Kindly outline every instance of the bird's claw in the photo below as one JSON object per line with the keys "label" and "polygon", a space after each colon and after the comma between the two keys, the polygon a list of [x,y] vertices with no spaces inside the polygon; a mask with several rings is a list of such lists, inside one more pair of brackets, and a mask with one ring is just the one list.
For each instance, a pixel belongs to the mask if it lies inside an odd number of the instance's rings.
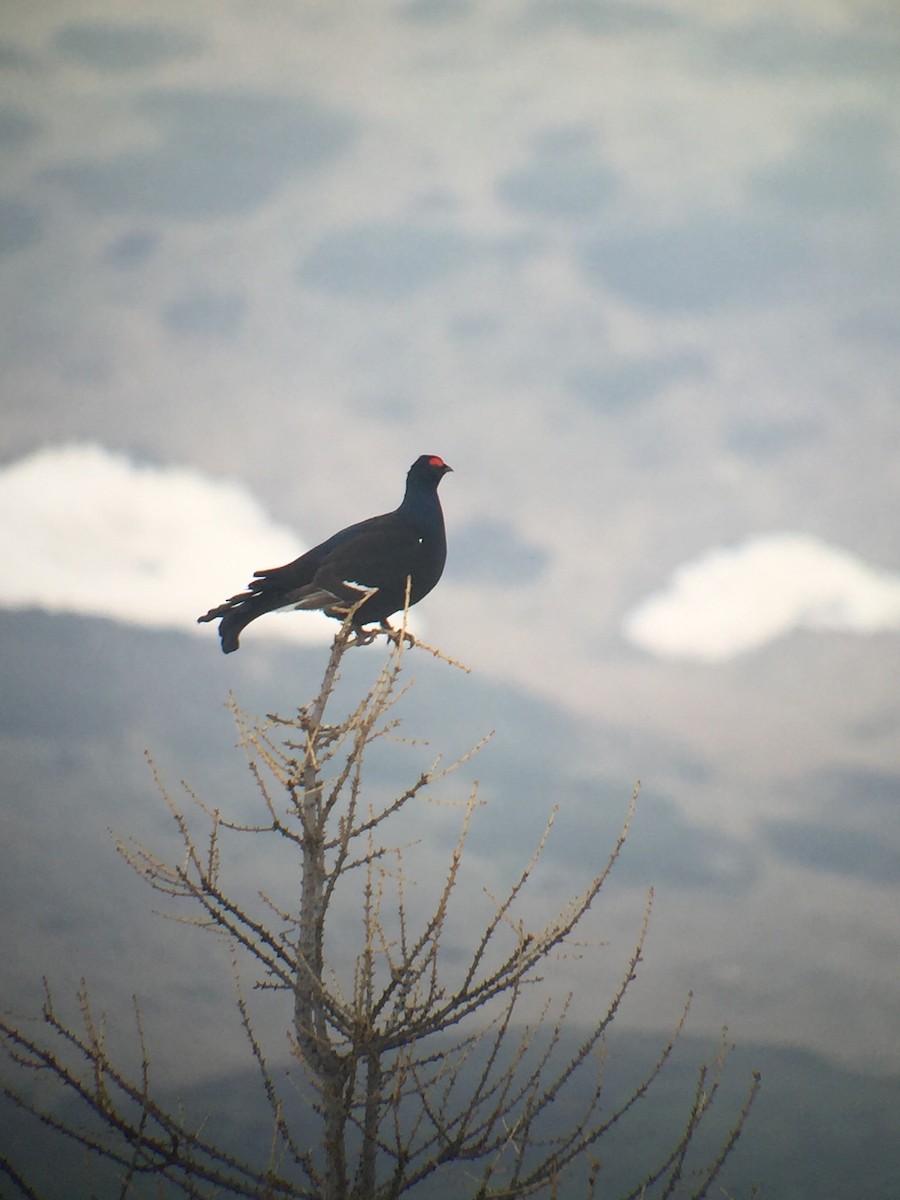
{"label": "bird's claw", "polygon": [[379,635],[383,633],[389,641],[399,646],[402,638],[410,647],[417,645],[415,637],[407,629],[397,630],[384,621],[379,628],[371,628],[359,627],[355,628],[353,640],[347,642],[347,647],[365,646],[373,643]]}
{"label": "bird's claw", "polygon": [[369,645],[375,640],[380,630],[357,628],[354,632],[353,640],[347,642],[348,648]]}
{"label": "bird's claw", "polygon": [[399,646],[402,638],[411,648],[417,644],[415,637],[406,629],[395,630],[388,622],[382,622],[382,629],[388,640]]}

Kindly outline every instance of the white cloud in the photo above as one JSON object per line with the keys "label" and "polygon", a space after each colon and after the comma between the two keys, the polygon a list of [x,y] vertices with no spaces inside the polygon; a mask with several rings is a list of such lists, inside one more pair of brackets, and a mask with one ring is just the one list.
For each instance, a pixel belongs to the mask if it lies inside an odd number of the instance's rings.
{"label": "white cloud", "polygon": [[900,629],[900,576],[871,567],[849,554],[812,537],[792,532],[758,537],[731,548],[717,548],[677,569],[664,589],[644,599],[624,618],[623,631],[630,641],[654,655],[697,659],[711,662],[724,661],[758,648],[796,629],[839,630],[863,634]]}
{"label": "white cloud", "polygon": [[[0,560],[5,564],[0,584],[0,608],[32,608],[101,616],[150,627],[179,629],[211,636],[212,626],[197,626],[196,616],[243,588],[254,569],[276,566],[297,556],[304,549],[292,531],[273,522],[249,492],[237,483],[210,479],[191,469],[142,465],[93,444],[46,447],[0,470],[0,509],[7,517],[0,527]],[[334,624],[318,614],[275,614],[254,624],[252,634],[298,641],[320,640],[333,632]]]}

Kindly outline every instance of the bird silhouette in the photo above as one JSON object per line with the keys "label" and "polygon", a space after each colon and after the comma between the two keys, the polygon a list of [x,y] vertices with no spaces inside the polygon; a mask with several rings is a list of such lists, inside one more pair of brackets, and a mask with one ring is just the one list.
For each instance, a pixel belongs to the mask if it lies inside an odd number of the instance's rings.
{"label": "bird silhouette", "polygon": [[285,566],[255,572],[247,588],[198,618],[199,624],[220,619],[219,634],[225,654],[239,649],[239,636],[247,625],[261,615],[277,609],[318,610],[343,621],[356,604],[351,623],[358,636],[371,640],[364,624],[376,622],[390,632],[389,616],[405,607],[409,587],[409,606],[416,604],[434,588],[443,573],[446,557],[446,537],[443,515],[436,489],[444,475],[452,470],[439,456],[422,454],[408,470],[404,498],[397,509],[348,526]]}

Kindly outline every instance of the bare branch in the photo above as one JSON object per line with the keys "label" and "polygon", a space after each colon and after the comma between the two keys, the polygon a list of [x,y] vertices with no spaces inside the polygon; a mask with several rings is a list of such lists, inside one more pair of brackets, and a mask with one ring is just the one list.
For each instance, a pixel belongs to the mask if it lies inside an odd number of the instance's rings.
{"label": "bare branch", "polygon": [[[402,629],[353,633],[351,613],[332,644],[317,694],[291,716],[252,717],[228,701],[249,772],[255,811],[238,819],[187,787],[176,804],[152,760],[148,761],[177,833],[178,854],[170,860],[131,838],[115,837],[117,851],[162,900],[166,917],[210,930],[229,944],[237,1013],[272,1128],[265,1163],[253,1165],[156,1097],[140,1009],[134,1000],[135,1045],[141,1064],[134,1079],[111,1058],[104,1018],[96,1013],[82,984],[75,1024],[58,1016],[49,989],[36,1027],[0,1020],[0,1039],[15,1070],[53,1079],[90,1120],[71,1124],[26,1090],[3,1084],[5,1094],[49,1131],[115,1168],[123,1198],[150,1177],[186,1196],[299,1197],[321,1200],[395,1200],[441,1172],[481,1200],[558,1194],[560,1182],[578,1163],[587,1166],[587,1197],[595,1195],[600,1173],[588,1160],[598,1142],[625,1124],[666,1069],[687,1017],[691,997],[653,1065],[626,1095],[609,1095],[604,1072],[609,1032],[634,981],[643,955],[654,897],[651,890],[632,951],[600,1001],[588,1029],[572,1030],[572,995],[553,1005],[542,983],[560,960],[592,944],[581,931],[622,851],[639,797],[636,785],[619,836],[597,872],[537,924],[524,915],[526,898],[554,829],[554,808],[529,860],[499,894],[481,890],[488,911],[475,929],[462,867],[481,803],[476,786],[459,802],[435,796],[435,789],[482,747],[484,740],[448,766],[439,757],[388,798],[370,788],[367,754],[373,743],[399,740],[399,705],[410,693],[401,673],[411,646],[458,666]],[[759,1086],[758,1078],[714,1157],[699,1169],[690,1165],[698,1134],[718,1096],[727,1048],[700,1068],[677,1143],[648,1161],[627,1196],[671,1197],[689,1184],[695,1197],[707,1196],[740,1135]],[[311,1145],[293,1124],[243,991],[242,976],[248,963],[261,994],[287,991],[293,1000],[288,1039],[318,1136]],[[401,813],[414,814],[423,803],[456,803],[459,828],[425,904],[412,889],[417,842],[392,835]],[[227,880],[228,848],[246,838],[268,839],[296,863],[287,901],[269,880],[244,897]],[[336,691],[343,655],[356,645],[371,643],[384,632],[389,650],[366,693],[341,712]],[[355,905],[359,921],[335,954],[335,915]],[[28,1200],[36,1194],[8,1157],[0,1157],[0,1172]],[[525,994],[542,997],[529,1023],[519,1017]],[[465,958],[453,924],[465,913]],[[571,1105],[571,1121],[556,1119],[564,1104]]]}

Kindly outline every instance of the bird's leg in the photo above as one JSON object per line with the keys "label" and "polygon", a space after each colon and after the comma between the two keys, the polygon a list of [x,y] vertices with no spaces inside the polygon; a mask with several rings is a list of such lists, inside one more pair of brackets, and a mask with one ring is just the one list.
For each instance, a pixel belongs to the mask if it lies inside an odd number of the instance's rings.
{"label": "bird's leg", "polygon": [[399,630],[395,630],[391,625],[388,619],[381,620],[381,627],[389,641],[393,641],[398,646],[402,637],[411,647],[417,644],[414,636],[407,629]]}
{"label": "bird's leg", "polygon": [[377,636],[379,631],[372,629],[367,629],[361,626],[353,626],[355,636],[352,642],[348,642],[348,647],[363,646],[371,644]]}
{"label": "bird's leg", "polygon": [[378,591],[377,587],[365,591],[353,604],[349,605],[338,603],[331,606],[327,611],[330,615],[343,617],[345,622],[349,622],[355,636],[353,641],[348,643],[348,647],[367,645],[371,644],[377,636],[378,630],[366,629],[363,623],[358,620],[358,610]]}

